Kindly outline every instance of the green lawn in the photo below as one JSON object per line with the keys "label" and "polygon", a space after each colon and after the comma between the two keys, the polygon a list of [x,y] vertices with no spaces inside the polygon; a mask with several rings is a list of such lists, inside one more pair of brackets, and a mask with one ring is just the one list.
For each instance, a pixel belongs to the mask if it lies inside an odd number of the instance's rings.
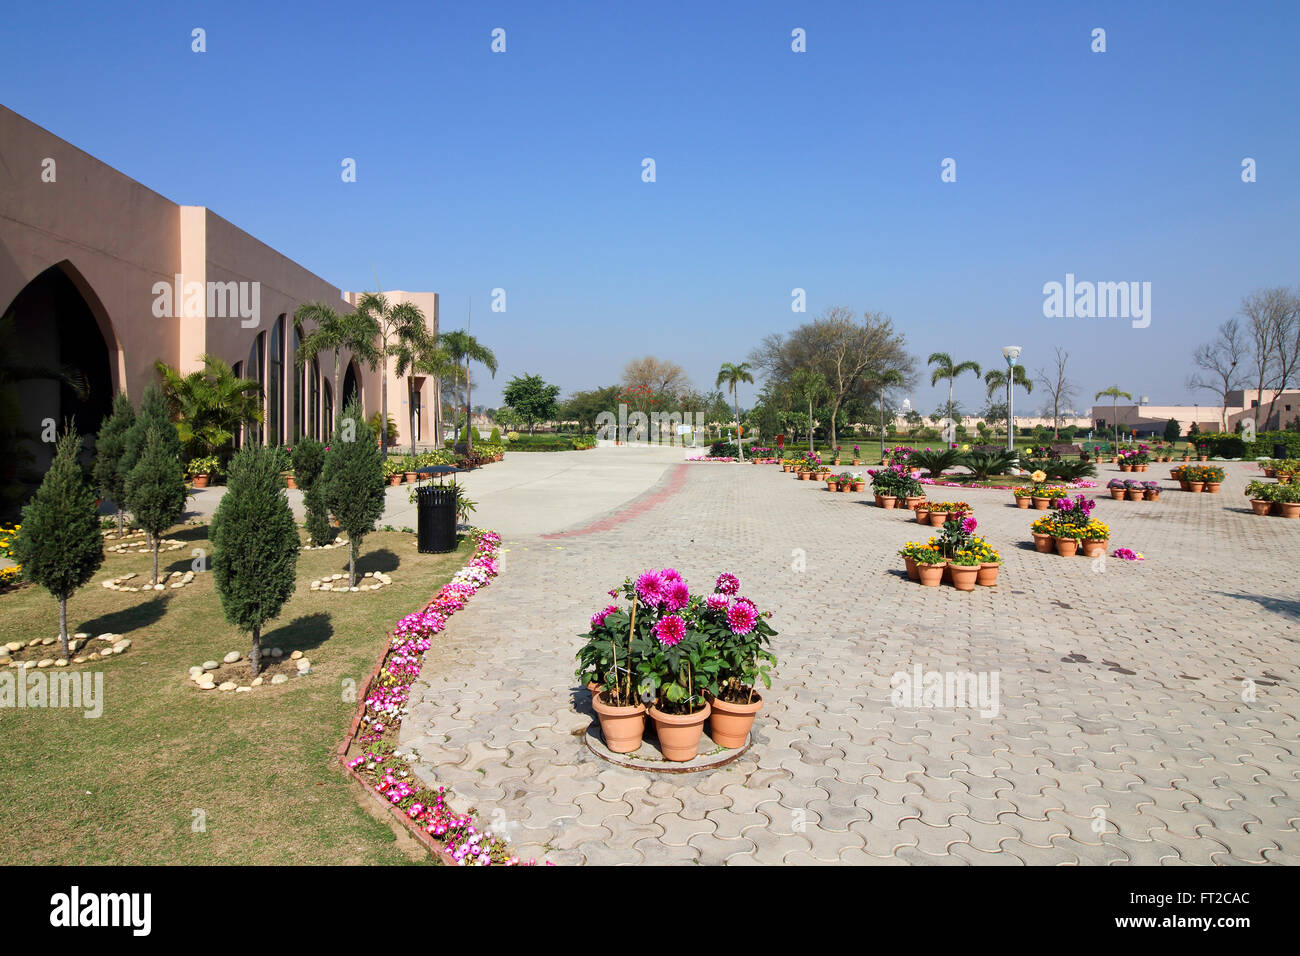
{"label": "green lawn", "polygon": [[[470,540],[450,555],[419,555],[410,534],[376,532],[365,539],[360,569],[392,573],[394,584],[377,592],[340,595],[309,591],[311,579],[347,569],[347,549],[301,553],[298,565],[298,590],[264,636],[264,646],[301,651],[312,660],[312,674],[244,693],[199,690],[187,678],[188,667],[248,647],[247,639],[225,623],[210,574],[200,574],[193,585],[153,597],[105,590],[98,582],[129,571],[149,574],[149,555],[107,556],[95,580],[69,601],[69,630],[98,634],[109,630],[130,637],[134,645],[120,656],[67,669],[101,669],[104,674],[104,714],[88,720],[80,710],[0,710],[0,729],[6,758],[0,768],[1,860],[34,864],[368,864],[430,861],[408,836],[400,841],[340,772],[335,753],[356,707],[341,691],[347,678],[359,686],[371,672],[397,619],[422,607],[473,552]],[[57,606],[45,590],[28,585],[0,596],[6,642],[57,634]],[[192,547],[212,552],[206,526],[175,528],[168,536],[187,540],[187,549],[162,555],[160,567],[189,569]],[[195,811],[203,811],[207,832],[194,832]]]}

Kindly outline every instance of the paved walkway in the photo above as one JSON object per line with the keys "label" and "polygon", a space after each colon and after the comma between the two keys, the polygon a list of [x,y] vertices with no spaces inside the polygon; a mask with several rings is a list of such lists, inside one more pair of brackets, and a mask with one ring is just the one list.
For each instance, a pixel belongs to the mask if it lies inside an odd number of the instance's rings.
{"label": "paved walkway", "polygon": [[[1241,492],[1249,466],[1232,464],[1221,495],[1179,493],[1161,464],[1147,474],[1167,489],[1158,504],[1099,501],[1096,515],[1112,525],[1112,544],[1145,552],[1142,564],[1036,554],[1027,529],[1034,513],[1014,509],[1009,491],[933,489],[933,498],[965,498],[1006,561],[998,587],[968,594],[909,583],[894,551],[925,532],[905,512],[876,510],[865,495],[834,495],[765,465],[670,464],[637,503],[567,536],[509,533],[502,577],[455,619],[429,653],[401,742],[421,753],[423,771],[514,839],[521,854],[566,863],[1300,863],[1300,606],[1294,568],[1300,521],[1253,517]],[[644,568],[675,566],[695,590],[707,588],[720,570],[738,574],[744,592],[773,613],[779,669],[750,752],[722,770],[668,778],[616,768],[589,753],[581,737],[592,716],[572,676],[578,636],[610,587]],[[893,707],[891,676],[914,668],[998,674],[1002,712]],[[1244,679],[1254,681],[1255,700],[1243,702]]]}

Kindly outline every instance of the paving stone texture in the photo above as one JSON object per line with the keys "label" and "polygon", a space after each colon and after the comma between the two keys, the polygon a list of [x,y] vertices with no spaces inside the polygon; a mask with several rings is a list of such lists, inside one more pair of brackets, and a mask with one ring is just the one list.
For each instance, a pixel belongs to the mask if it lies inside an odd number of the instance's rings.
{"label": "paving stone texture", "polygon": [[[1143,564],[1037,554],[1027,528],[1035,513],[1016,509],[1008,491],[933,488],[933,499],[965,499],[1005,561],[998,586],[967,593],[910,583],[895,552],[904,542],[929,537],[907,512],[875,509],[868,494],[834,494],[765,466],[682,463],[664,460],[658,483],[617,512],[560,535],[507,534],[502,575],[452,623],[428,654],[401,743],[419,751],[428,780],[453,787],[459,807],[473,806],[522,853],[560,863],[1300,864],[1300,597],[1295,567],[1300,521],[1253,517],[1242,491],[1255,466],[1230,463],[1221,495],[1181,493],[1160,463],[1144,476],[1165,487],[1159,503],[1115,502],[1099,488],[1096,516],[1112,525],[1112,543],[1145,553]],[[672,778],[613,767],[588,751],[581,737],[592,718],[587,695],[573,680],[574,654],[591,615],[625,576],[663,565],[677,567],[694,590],[709,589],[720,570],[738,574],[745,594],[773,613],[779,668],[749,753],[721,770]],[[967,707],[898,707],[891,702],[891,677],[919,666],[927,671],[997,674],[1001,708],[995,717]],[[1118,474],[1106,464],[1101,483]]]}

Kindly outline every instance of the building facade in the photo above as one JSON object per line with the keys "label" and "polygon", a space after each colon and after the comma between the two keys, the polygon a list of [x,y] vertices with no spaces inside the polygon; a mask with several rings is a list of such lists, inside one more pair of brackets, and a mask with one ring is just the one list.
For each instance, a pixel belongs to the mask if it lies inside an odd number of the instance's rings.
{"label": "building facade", "polygon": [[[381,374],[342,352],[336,382],[332,353],[303,364],[294,359],[304,330],[293,319],[297,307],[317,300],[342,313],[351,310],[358,294],[345,293],[205,207],[176,204],[5,107],[0,107],[0,173],[9,180],[0,194],[0,304],[7,363],[25,368],[77,370],[84,389],[43,374],[13,383],[22,433],[40,435],[43,423],[71,420],[82,434],[95,434],[119,389],[136,403],[147,384],[158,381],[157,359],[185,374],[202,368],[204,354],[213,354],[261,386],[264,420],[253,437],[270,444],[292,445],[299,436],[328,437],[337,413],[355,393],[369,416],[379,411]],[[400,381],[389,368],[389,414],[396,424],[399,445],[431,440],[438,390],[436,380],[422,376]],[[431,333],[438,333],[438,294],[394,292],[388,298],[420,305]],[[36,466],[51,453],[38,445]]]}

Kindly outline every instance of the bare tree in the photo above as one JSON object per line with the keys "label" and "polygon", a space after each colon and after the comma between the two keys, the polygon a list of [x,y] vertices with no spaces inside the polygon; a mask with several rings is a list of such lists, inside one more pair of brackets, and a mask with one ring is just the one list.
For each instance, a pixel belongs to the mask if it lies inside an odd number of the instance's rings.
{"label": "bare tree", "polygon": [[890,369],[898,371],[906,385],[914,384],[915,360],[906,352],[903,335],[895,330],[889,317],[880,312],[865,312],[859,324],[852,309],[833,305],[816,318],[785,335],[775,334],[767,336],[750,355],[750,362],[762,370],[771,378],[781,382],[791,382],[796,371],[802,368],[820,373],[825,380],[830,411],[830,442],[833,447],[837,439],[837,418],[844,403],[859,390],[866,381],[878,378]]}
{"label": "bare tree", "polygon": [[672,393],[675,397],[690,388],[690,382],[684,370],[677,364],[670,361],[660,360],[652,355],[628,361],[623,370],[623,384],[630,388],[643,388],[657,394]]}
{"label": "bare tree", "polygon": [[1276,324],[1274,338],[1275,346],[1276,390],[1271,401],[1265,427],[1282,427],[1280,416],[1276,426],[1273,426],[1273,420],[1281,393],[1296,380],[1300,365],[1300,296],[1289,290],[1275,290],[1278,294],[1277,306],[1273,313],[1273,319]]}
{"label": "bare tree", "polygon": [[1246,341],[1239,321],[1235,317],[1220,325],[1215,339],[1196,348],[1193,354],[1193,362],[1199,371],[1191,375],[1186,382],[1189,388],[1209,391],[1218,397],[1221,409],[1221,426],[1223,431],[1227,431],[1226,409],[1228,393],[1241,387],[1244,382],[1244,368],[1240,368],[1246,349]]}
{"label": "bare tree", "polygon": [[1282,287],[1252,292],[1243,299],[1241,313],[1246,320],[1245,334],[1249,351],[1250,371],[1253,376],[1257,395],[1254,418],[1256,430],[1261,430],[1259,415],[1264,390],[1274,388],[1279,376],[1277,357],[1283,346],[1278,338],[1285,326],[1284,316],[1289,307],[1290,291]]}
{"label": "bare tree", "polygon": [[1068,377],[1066,372],[1069,353],[1060,347],[1055,347],[1055,370],[1039,369],[1036,373],[1036,379],[1043,387],[1047,394],[1046,407],[1050,409],[1050,414],[1053,421],[1053,440],[1059,440],[1059,429],[1062,418],[1062,408],[1070,406],[1077,396],[1077,386]]}

